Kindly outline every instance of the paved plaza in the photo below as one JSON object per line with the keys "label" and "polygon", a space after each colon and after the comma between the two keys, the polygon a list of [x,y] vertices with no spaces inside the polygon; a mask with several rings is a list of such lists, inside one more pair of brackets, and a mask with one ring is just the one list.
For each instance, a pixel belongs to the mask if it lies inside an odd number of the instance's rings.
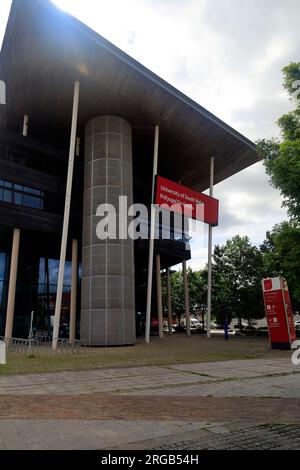
{"label": "paved plaza", "polygon": [[288,353],[284,353],[284,357],[175,365],[101,369],[97,370],[63,371],[41,374],[0,376],[0,449],[208,449],[231,448],[300,448],[300,368],[292,364]]}

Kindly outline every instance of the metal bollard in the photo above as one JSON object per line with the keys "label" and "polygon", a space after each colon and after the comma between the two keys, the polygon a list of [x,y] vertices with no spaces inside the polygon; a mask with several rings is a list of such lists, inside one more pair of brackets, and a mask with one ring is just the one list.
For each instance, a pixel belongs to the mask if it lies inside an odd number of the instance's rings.
{"label": "metal bollard", "polygon": [[6,363],[6,345],[4,341],[0,341],[0,364],[5,365]]}

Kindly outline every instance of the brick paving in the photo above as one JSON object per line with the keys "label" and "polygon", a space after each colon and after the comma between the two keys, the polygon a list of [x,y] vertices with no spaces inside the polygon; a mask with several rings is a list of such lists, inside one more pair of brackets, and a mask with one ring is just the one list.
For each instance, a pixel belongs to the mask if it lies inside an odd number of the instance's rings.
{"label": "brick paving", "polygon": [[37,418],[46,419],[50,417],[55,419],[96,420],[109,420],[113,419],[124,420],[131,419],[144,421],[153,420],[153,410],[155,410],[155,420],[160,421],[170,421],[174,420],[189,421],[198,421],[207,420],[233,422],[253,421],[268,422],[274,418],[281,422],[300,423],[300,400],[291,398],[283,399],[274,398],[222,397],[203,397],[185,400],[183,396],[167,397],[162,398],[150,395],[144,396],[123,396],[90,394],[77,396],[61,395],[41,396],[33,395],[16,396],[10,395],[2,395],[0,403],[0,419],[32,419]]}
{"label": "brick paving", "polygon": [[295,366],[286,358],[264,359],[242,360],[208,363],[123,368],[75,371],[64,371],[42,374],[0,376],[0,449],[188,449],[257,448],[264,449],[299,448],[300,436],[300,368]]}
{"label": "brick paving", "polygon": [[300,450],[300,425],[276,424],[268,424],[246,428],[242,428],[232,432],[228,431],[223,433],[219,433],[212,437],[212,433],[205,430],[195,439],[187,439],[179,441],[166,443],[155,447],[155,450],[201,450],[292,450]]}

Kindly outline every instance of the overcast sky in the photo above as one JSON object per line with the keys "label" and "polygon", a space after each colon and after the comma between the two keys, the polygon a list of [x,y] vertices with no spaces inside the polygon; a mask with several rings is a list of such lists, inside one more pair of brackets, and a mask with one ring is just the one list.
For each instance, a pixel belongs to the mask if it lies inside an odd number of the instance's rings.
{"label": "overcast sky", "polygon": [[[75,16],[190,97],[249,138],[255,140],[279,135],[275,122],[291,105],[282,87],[281,68],[293,61],[300,61],[300,0],[55,0],[55,3]],[[259,163],[220,184],[215,187],[215,197],[220,198],[220,226],[214,230],[214,244],[222,243],[235,234],[248,235],[253,243],[258,244],[263,241],[266,231],[286,217],[285,211],[281,208],[281,199],[279,193],[270,187],[262,165]],[[204,266],[206,259],[206,238],[193,243],[193,259],[190,264],[194,269]],[[0,0],[0,44],[4,33],[10,0]]]}

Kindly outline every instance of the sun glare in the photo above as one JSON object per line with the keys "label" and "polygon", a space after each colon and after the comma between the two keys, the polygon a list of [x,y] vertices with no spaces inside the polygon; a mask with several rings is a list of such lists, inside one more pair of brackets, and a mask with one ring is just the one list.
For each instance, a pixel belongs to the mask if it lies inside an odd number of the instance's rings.
{"label": "sun glare", "polygon": [[57,6],[60,9],[66,12],[69,12],[69,14],[72,10],[72,3],[74,6],[74,0],[51,0],[51,2]]}

